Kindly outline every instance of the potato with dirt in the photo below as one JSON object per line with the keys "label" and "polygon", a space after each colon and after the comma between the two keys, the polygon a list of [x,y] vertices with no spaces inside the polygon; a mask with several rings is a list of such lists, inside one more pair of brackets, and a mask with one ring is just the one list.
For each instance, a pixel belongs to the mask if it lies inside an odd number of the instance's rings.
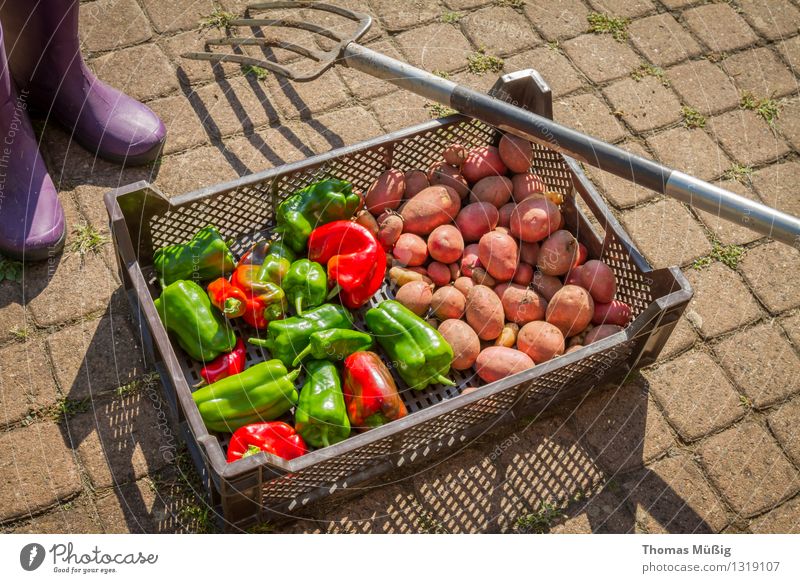
{"label": "potato with dirt", "polygon": [[555,326],[543,321],[533,321],[524,325],[520,330],[517,339],[517,348],[526,354],[538,365],[564,353],[565,349],[565,340],[561,331]]}
{"label": "potato with dirt", "polygon": [[506,319],[519,325],[523,325],[531,321],[544,319],[547,307],[547,301],[532,288],[513,283],[498,287],[494,290],[500,298]]}
{"label": "potato with dirt", "polygon": [[394,257],[401,265],[413,267],[423,265],[428,257],[427,245],[421,237],[412,233],[402,233],[398,239],[394,247],[393,252]]}
{"label": "potato with dirt", "polygon": [[595,302],[594,314],[591,322],[598,325],[603,324],[608,324],[617,325],[623,327],[627,326],[632,317],[631,307],[627,303],[617,300],[613,300],[608,303],[603,303]]}
{"label": "potato with dirt", "polygon": [[470,203],[483,202],[488,202],[498,209],[508,203],[512,193],[512,184],[510,179],[504,176],[489,176],[482,179],[473,185],[470,196]]}
{"label": "potato with dirt", "polygon": [[500,207],[498,214],[498,219],[497,226],[508,228],[510,227],[510,218],[513,211],[516,206],[516,202],[509,202]]}
{"label": "potato with dirt", "polygon": [[438,331],[453,350],[454,356],[451,367],[456,370],[466,370],[473,366],[480,352],[480,340],[474,330],[464,321],[457,319],[444,320],[438,327]]}
{"label": "potato with dirt", "polygon": [[354,221],[367,229],[372,235],[377,237],[379,232],[379,226],[375,217],[367,209],[363,209],[355,216]]}
{"label": "potato with dirt", "polygon": [[451,273],[448,266],[438,261],[434,261],[427,265],[427,271],[428,275],[436,286],[439,287],[447,285],[451,280]]}
{"label": "potato with dirt", "polygon": [[501,232],[493,231],[482,236],[479,242],[478,254],[481,264],[494,279],[501,282],[510,281],[513,277],[518,264],[519,250],[517,244],[513,237]]}
{"label": "potato with dirt", "polygon": [[522,174],[515,174],[512,178],[512,187],[514,202],[519,203],[529,198],[539,196],[543,196],[546,191],[546,186],[541,178],[536,173],[524,173]]}
{"label": "potato with dirt", "polygon": [[374,215],[377,216],[385,210],[398,208],[403,199],[405,191],[405,178],[404,173],[396,169],[389,169],[378,177],[372,184],[367,191],[365,197],[366,208]]}
{"label": "potato with dirt", "polygon": [[573,266],[577,258],[578,250],[578,243],[574,236],[568,231],[564,230],[559,230],[554,232],[541,243],[537,261],[537,268],[546,275],[557,276],[566,274]]}
{"label": "potato with dirt", "polygon": [[417,315],[422,316],[427,312],[431,305],[433,295],[432,290],[433,286],[423,281],[413,281],[401,287],[395,294],[395,299]]}
{"label": "potato with dirt", "polygon": [[616,279],[614,273],[608,265],[599,260],[589,260],[580,267],[580,273],[581,285],[589,291],[595,302],[604,303],[608,303],[612,301],[616,293]]}
{"label": "potato with dirt", "polygon": [[430,185],[427,175],[424,171],[416,169],[407,171],[404,176],[405,180],[405,190],[404,197],[408,199],[412,198]]}
{"label": "potato with dirt", "polygon": [[397,242],[403,231],[403,221],[401,216],[396,212],[392,210],[387,210],[380,214],[377,220],[378,229],[377,238],[386,251],[391,251]]}
{"label": "potato with dirt", "polygon": [[430,305],[435,317],[441,320],[454,319],[459,319],[464,315],[466,308],[466,299],[464,295],[453,286],[447,286],[437,289],[433,294]]}
{"label": "potato with dirt", "polygon": [[428,187],[404,204],[400,211],[404,226],[404,232],[420,235],[429,235],[436,227],[452,222],[461,210],[461,200],[458,194],[451,188],[445,186],[438,185]]}
{"label": "potato with dirt", "polygon": [[464,251],[464,241],[461,231],[454,226],[449,224],[436,227],[430,234],[427,241],[428,251],[431,258],[442,263],[449,264],[457,261],[461,258]]}
{"label": "potato with dirt", "polygon": [[475,362],[475,368],[476,372],[481,379],[488,383],[494,382],[532,368],[535,364],[529,356],[518,350],[511,348],[500,346],[490,346],[481,351]]}
{"label": "potato with dirt", "polygon": [[468,154],[466,147],[458,143],[451,143],[443,150],[442,155],[445,162],[449,165],[456,167],[460,169],[466,160]]}
{"label": "potato with dirt", "polygon": [[469,192],[469,186],[466,180],[460,173],[458,169],[443,162],[436,162],[428,169],[427,177],[431,185],[440,185],[447,186],[454,189],[463,200]]}
{"label": "potato with dirt", "polygon": [[558,277],[545,275],[538,271],[535,271],[530,285],[535,290],[549,302],[555,294],[558,291],[564,286]]}
{"label": "potato with dirt", "polygon": [[517,204],[510,218],[510,227],[512,234],[525,242],[540,242],[557,229],[561,222],[561,214],[559,208],[545,198],[529,198]]}
{"label": "potato with dirt", "polygon": [[454,287],[459,291],[466,297],[467,297],[471,289],[473,288],[475,284],[471,277],[462,276],[457,278],[454,282]]}
{"label": "potato with dirt", "polygon": [[483,285],[475,285],[468,293],[466,307],[466,321],[475,331],[482,340],[493,340],[499,336],[503,328],[505,322],[503,306],[499,298],[491,288]]}
{"label": "potato with dirt", "polygon": [[579,286],[573,285],[564,285],[550,300],[546,309],[545,320],[558,328],[566,339],[581,332],[590,324],[594,310],[594,303],[592,297],[587,290]]}
{"label": "potato with dirt", "polygon": [[588,345],[613,335],[623,330],[620,326],[608,324],[602,324],[593,328],[590,332],[586,334],[584,341],[584,345]]}
{"label": "potato with dirt", "polygon": [[528,173],[532,164],[534,151],[532,143],[528,140],[512,134],[504,134],[500,141],[498,149],[501,159],[505,165],[511,172],[518,173]]}
{"label": "potato with dirt", "polygon": [[477,241],[485,234],[493,230],[498,224],[499,216],[497,208],[489,202],[478,202],[469,204],[463,207],[457,216],[455,222],[457,227],[461,233],[464,241],[469,242]]}
{"label": "potato with dirt", "polygon": [[464,250],[460,264],[460,269],[462,276],[471,277],[474,269],[482,266],[479,257],[479,245],[475,243],[466,246]]}
{"label": "potato with dirt", "polygon": [[517,284],[525,286],[529,286],[532,281],[534,272],[534,268],[529,264],[520,262],[518,265],[512,281]]}
{"label": "potato with dirt", "polygon": [[486,177],[491,176],[498,176],[507,174],[507,169],[500,157],[498,149],[493,146],[481,146],[468,151],[466,159],[461,167],[461,173],[468,182],[473,184]]}
{"label": "potato with dirt", "polygon": [[538,260],[540,249],[539,243],[531,242],[523,242],[525,241],[519,243],[520,253],[520,260],[525,263],[535,266]]}

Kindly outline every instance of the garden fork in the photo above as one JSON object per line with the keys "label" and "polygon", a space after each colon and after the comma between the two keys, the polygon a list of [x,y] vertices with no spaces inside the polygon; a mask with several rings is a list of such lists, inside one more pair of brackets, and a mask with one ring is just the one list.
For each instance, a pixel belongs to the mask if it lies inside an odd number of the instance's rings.
{"label": "garden fork", "polygon": [[[230,20],[229,27],[277,27],[307,31],[334,41],[332,48],[320,51],[262,35],[249,37],[231,36],[206,42],[209,47],[230,46],[234,51],[246,45],[278,48],[295,53],[314,62],[317,68],[308,73],[300,73],[273,60],[253,58],[240,53],[198,52],[183,54],[187,58],[219,62],[229,62],[261,67],[291,80],[300,82],[314,80],[335,64],[342,64],[390,83],[494,126],[504,131],[530,140],[657,192],[746,227],[800,250],[800,219],[746,198],[691,176],[574,130],[494,96],[481,93],[379,53],[356,43],[370,28],[373,19],[370,15],[320,2],[282,1],[252,4],[246,8],[245,17]],[[286,9],[308,9],[337,15],[353,22],[354,31],[345,34],[307,21],[282,18],[253,18],[250,14]]]}

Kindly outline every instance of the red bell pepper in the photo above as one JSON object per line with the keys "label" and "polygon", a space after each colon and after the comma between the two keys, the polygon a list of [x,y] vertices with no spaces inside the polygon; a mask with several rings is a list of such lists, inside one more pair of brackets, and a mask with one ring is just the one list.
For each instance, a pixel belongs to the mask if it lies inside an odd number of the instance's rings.
{"label": "red bell pepper", "polygon": [[308,240],[309,259],[327,265],[328,281],[336,284],[328,298],[338,293],[342,302],[347,308],[355,309],[364,305],[382,285],[385,276],[386,260],[385,252],[372,233],[360,224],[349,221],[334,221],[313,230]]}
{"label": "red bell pepper", "polygon": [[350,422],[353,427],[362,430],[380,426],[408,415],[407,410],[399,394],[395,383],[388,369],[376,353],[367,351],[360,351],[352,354],[345,359],[343,369],[343,392]]}
{"label": "red bell pepper", "polygon": [[246,358],[246,347],[242,339],[238,339],[232,352],[226,353],[220,355],[201,369],[200,374],[206,383],[210,384],[222,379],[239,373],[244,370]]}
{"label": "red bell pepper", "polygon": [[231,319],[243,316],[245,312],[247,298],[242,290],[232,285],[227,279],[220,277],[209,284],[207,290],[212,305],[219,309],[226,318]]}
{"label": "red bell pepper", "polygon": [[227,462],[230,463],[242,458],[257,454],[262,451],[273,454],[286,460],[290,460],[303,455],[307,452],[307,447],[301,436],[297,433],[293,427],[283,422],[277,421],[256,423],[241,427],[234,432],[229,443],[227,457]]}

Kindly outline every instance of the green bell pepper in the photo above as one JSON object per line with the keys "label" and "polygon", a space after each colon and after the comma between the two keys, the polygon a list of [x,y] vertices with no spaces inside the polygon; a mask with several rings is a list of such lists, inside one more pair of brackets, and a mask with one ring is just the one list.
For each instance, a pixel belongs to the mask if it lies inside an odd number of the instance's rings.
{"label": "green bell pepper", "polygon": [[306,312],[301,316],[296,316],[280,320],[271,321],[267,327],[267,338],[249,338],[248,343],[267,348],[273,357],[282,361],[287,367],[291,366],[297,355],[307,347],[310,341],[310,336],[315,332],[335,328],[341,328],[352,329],[353,325],[350,313],[340,305],[332,304],[325,304]]}
{"label": "green bell pepper", "polygon": [[295,366],[308,355],[317,360],[342,360],[354,352],[371,349],[373,342],[371,335],[356,330],[344,329],[330,329],[312,333],[307,347],[297,355],[291,366]]}
{"label": "green bell pepper", "polygon": [[298,401],[298,392],[293,384],[301,370],[287,371],[286,367],[276,358],[252,366],[238,374],[227,377],[197,390],[192,395],[206,426],[210,431],[231,432],[250,423],[274,420],[290,410]]}
{"label": "green bell pepper", "polygon": [[203,228],[187,243],[165,246],[155,251],[153,259],[153,265],[162,287],[163,288],[179,280],[205,281],[222,277],[234,270],[235,260],[230,250],[217,229],[210,225]]}
{"label": "green bell pepper", "polygon": [[359,195],[353,192],[352,186],[349,182],[337,179],[327,179],[310,185],[298,191],[279,204],[276,214],[276,231],[280,233],[285,244],[297,253],[303,253],[312,230],[317,227],[333,221],[350,219],[362,203]]}
{"label": "green bell pepper", "polygon": [[192,359],[205,362],[211,361],[220,354],[232,351],[236,343],[236,335],[218,311],[213,308],[206,292],[195,281],[181,280],[169,285],[163,290],[161,296],[154,301],[156,309],[165,328],[176,336],[179,344]]}
{"label": "green bell pepper", "polygon": [[431,384],[438,383],[449,385],[456,384],[447,377],[454,354],[452,348],[444,339],[441,334],[421,318],[395,300],[386,300],[374,308],[368,310],[365,316],[366,325],[390,357],[397,365],[399,374],[411,389],[420,390]]}
{"label": "green bell pepper", "polygon": [[302,315],[304,310],[322,305],[326,300],[328,293],[328,286],[327,275],[324,267],[318,263],[305,259],[300,259],[291,264],[289,271],[283,281],[283,287],[290,304],[294,307],[297,314]]}
{"label": "green bell pepper", "polygon": [[346,439],[350,434],[351,428],[342,391],[340,377],[334,364],[323,360],[311,360],[305,364],[306,379],[301,391],[295,414],[295,429],[307,443],[315,447],[325,447]]}

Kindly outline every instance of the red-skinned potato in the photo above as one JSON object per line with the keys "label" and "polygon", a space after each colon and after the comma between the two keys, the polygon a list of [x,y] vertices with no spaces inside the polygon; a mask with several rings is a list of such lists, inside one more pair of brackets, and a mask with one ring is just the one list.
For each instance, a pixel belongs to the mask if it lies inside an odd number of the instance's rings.
{"label": "red-skinned potato", "polygon": [[526,354],[538,365],[564,353],[565,347],[565,338],[558,328],[546,322],[540,321],[533,321],[526,324],[521,328],[517,337],[517,348]]}
{"label": "red-skinned potato", "polygon": [[506,234],[493,231],[482,236],[479,242],[479,258],[483,266],[492,277],[498,281],[510,281],[513,277],[517,266],[519,251],[515,240]]}
{"label": "red-skinned potato", "polygon": [[413,281],[406,284],[399,289],[395,295],[395,299],[417,315],[422,316],[426,313],[431,305],[433,295],[432,290],[433,286],[423,281]]}
{"label": "red-skinned potato", "polygon": [[519,325],[523,325],[532,321],[544,319],[547,306],[547,301],[534,290],[528,287],[517,284],[511,284],[504,286],[498,286],[495,290],[501,301],[506,319]]}
{"label": "red-skinned potato", "polygon": [[451,280],[451,273],[449,267],[443,263],[435,261],[427,265],[427,273],[430,278],[437,287],[446,286]]}
{"label": "red-skinned potato", "polygon": [[367,191],[365,197],[366,208],[375,216],[387,209],[395,209],[399,207],[405,192],[405,177],[403,173],[396,169],[389,169],[378,177],[372,184]]}
{"label": "red-skinned potato", "polygon": [[485,234],[493,230],[498,225],[499,214],[497,208],[489,202],[478,202],[469,204],[463,207],[457,216],[455,222],[463,237],[464,241],[468,242],[477,241]]}
{"label": "red-skinned potato", "polygon": [[505,204],[499,209],[498,222],[498,226],[509,228],[510,224],[510,218],[513,211],[516,205],[513,201]]}
{"label": "red-skinned potato", "polygon": [[465,370],[471,367],[475,362],[480,352],[480,340],[474,330],[464,321],[457,319],[444,320],[439,326],[438,330],[453,350],[454,358],[451,364],[452,368],[456,370]]}
{"label": "red-skinned potato", "polygon": [[425,172],[419,169],[407,171],[405,174],[405,198],[410,199],[430,185],[428,178]]}
{"label": "red-skinned potato", "polygon": [[533,242],[521,242],[519,246],[520,248],[520,260],[531,265],[536,265],[540,249],[540,244]]}
{"label": "red-skinned potato", "polygon": [[533,147],[530,141],[511,134],[504,134],[501,139],[498,148],[501,159],[505,165],[511,172],[518,173],[525,173],[529,171],[533,160]]}
{"label": "red-skinned potato", "polygon": [[363,209],[355,216],[354,221],[369,230],[371,234],[377,237],[378,236],[379,228],[378,223],[374,216],[366,209]]}
{"label": "red-skinned potato", "polygon": [[583,345],[579,344],[574,344],[567,349],[564,354],[569,354],[583,348]]}
{"label": "red-skinned potato", "polygon": [[470,244],[465,247],[460,265],[460,270],[463,276],[470,277],[472,276],[472,271],[477,267],[481,266],[479,258],[479,244]]}
{"label": "red-skinned potato", "polygon": [[461,208],[460,197],[453,189],[445,186],[438,185],[427,188],[405,203],[400,212],[404,222],[404,232],[420,235],[427,235],[438,226],[452,222],[457,215]]}
{"label": "red-skinned potato", "polygon": [[468,292],[466,308],[466,319],[469,324],[482,340],[493,340],[500,335],[505,321],[503,307],[500,299],[491,288],[483,285],[476,285]]}
{"label": "red-skinned potato", "polygon": [[565,230],[560,230],[554,232],[541,243],[537,262],[537,266],[540,271],[546,275],[560,276],[567,273],[573,265],[576,259],[578,252],[578,243],[574,236],[569,232]]}
{"label": "red-skinned potato", "polygon": [[594,303],[588,291],[579,286],[571,285],[566,285],[557,292],[548,303],[545,318],[547,322],[559,328],[565,338],[578,334],[586,328],[591,321],[594,309]]}
{"label": "red-skinned potato", "polygon": [[438,289],[434,292],[431,301],[431,308],[435,317],[441,320],[454,319],[459,319],[463,316],[466,309],[466,299],[464,295],[453,286],[446,286]]}
{"label": "red-skinned potato", "polygon": [[445,148],[442,153],[444,161],[449,165],[460,168],[466,160],[467,156],[467,149],[462,144],[452,143]]}
{"label": "red-skinned potato", "polygon": [[578,251],[576,259],[574,266],[581,266],[587,261],[588,257],[588,251],[587,247],[583,244],[579,242],[578,245]]}
{"label": "red-skinned potato", "polygon": [[581,266],[577,266],[570,269],[570,270],[564,279],[564,285],[577,285],[582,286],[581,277]]}
{"label": "red-skinned potato", "polygon": [[452,225],[441,225],[433,230],[428,237],[428,251],[431,257],[435,260],[447,264],[457,261],[461,258],[464,250],[464,240],[459,229]]}
{"label": "red-skinned potato", "polygon": [[482,285],[492,288],[498,283],[483,267],[479,266],[472,270],[472,274],[471,278],[475,284]]}
{"label": "red-skinned potato", "polygon": [[561,220],[561,214],[558,208],[545,198],[529,198],[517,204],[510,218],[510,229],[515,236],[526,242],[537,242],[546,238],[551,232],[555,231]]}
{"label": "red-skinned potato", "polygon": [[534,270],[532,266],[526,263],[519,263],[519,264],[513,278],[513,282],[520,285],[524,286],[528,286],[532,282]]}
{"label": "red-skinned potato", "polygon": [[459,291],[466,297],[467,297],[470,291],[475,285],[471,277],[462,276],[457,278],[454,282],[454,287]]}
{"label": "red-skinned potato", "polygon": [[402,233],[398,239],[394,247],[393,252],[394,257],[401,265],[413,267],[423,265],[427,259],[427,246],[424,240],[420,237],[412,233]]}
{"label": "red-skinned potato", "polygon": [[538,271],[535,271],[531,283],[531,287],[534,289],[548,301],[550,301],[557,291],[559,291],[563,286],[562,282],[557,277],[545,275]]}
{"label": "red-skinned potato", "polygon": [[610,267],[601,261],[597,260],[588,260],[580,269],[581,285],[589,291],[595,301],[601,303],[608,303],[612,301],[616,293],[616,279],[614,274]]}
{"label": "red-skinned potato", "polygon": [[512,184],[510,179],[504,176],[489,176],[482,179],[473,185],[470,196],[470,202],[488,202],[494,205],[498,209],[505,205],[511,197],[512,193]]}
{"label": "red-skinned potato", "polygon": [[458,169],[443,162],[436,162],[429,168],[427,176],[431,185],[440,185],[447,186],[455,190],[462,199],[469,193],[469,187],[466,180],[459,173]]}
{"label": "red-skinned potato", "polygon": [[391,250],[397,242],[403,231],[403,221],[401,216],[394,211],[384,211],[379,217],[377,221],[378,227],[378,231],[377,238],[385,250]]}
{"label": "red-skinned potato", "polygon": [[627,326],[631,319],[632,313],[630,306],[622,301],[614,300],[608,303],[601,303],[595,302],[595,308],[592,320],[594,324],[610,324],[623,327]]}
{"label": "red-skinned potato", "polygon": [[546,187],[543,181],[537,174],[531,173],[525,173],[521,174],[515,174],[512,178],[513,199],[518,203],[537,195],[542,195],[546,192]]}
{"label": "red-skinned potato", "polygon": [[452,263],[448,265],[448,267],[450,271],[451,277],[451,281],[454,281],[459,278],[461,274],[460,271],[460,267],[458,263],[456,262],[457,263]]}
{"label": "red-skinned potato", "polygon": [[603,324],[593,328],[586,336],[584,340],[584,345],[588,345],[608,337],[623,330],[620,326],[607,324]]}
{"label": "red-skinned potato", "polygon": [[464,163],[461,168],[461,173],[468,182],[475,183],[488,176],[496,176],[506,174],[507,170],[500,157],[498,149],[493,146],[484,146],[470,150]]}
{"label": "red-skinned potato", "polygon": [[481,379],[488,383],[497,381],[532,368],[535,364],[529,356],[522,352],[511,348],[500,346],[492,346],[484,349],[478,356],[475,363],[475,368],[476,372]]}

